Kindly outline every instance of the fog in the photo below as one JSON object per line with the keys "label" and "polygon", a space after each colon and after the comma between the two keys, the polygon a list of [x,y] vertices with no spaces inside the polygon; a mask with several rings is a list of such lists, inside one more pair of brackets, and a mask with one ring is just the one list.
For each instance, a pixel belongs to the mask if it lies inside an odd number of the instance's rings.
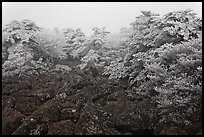
{"label": "fog", "polygon": [[84,33],[88,36],[92,34],[92,27],[106,27],[106,30],[112,33],[116,33],[120,31],[120,28],[125,27],[129,27],[129,24],[134,21],[135,17],[139,15],[141,10],[149,10],[155,13],[160,13],[158,14],[163,15],[171,11],[175,11],[182,10],[191,9],[201,17],[202,17],[202,2],[65,2],[19,2],[2,2],[2,27],[7,24],[14,20],[18,20],[20,21],[24,19],[29,19],[35,21],[37,25],[42,27],[51,28],[57,27],[60,28],[71,27],[75,29],[80,27]]}

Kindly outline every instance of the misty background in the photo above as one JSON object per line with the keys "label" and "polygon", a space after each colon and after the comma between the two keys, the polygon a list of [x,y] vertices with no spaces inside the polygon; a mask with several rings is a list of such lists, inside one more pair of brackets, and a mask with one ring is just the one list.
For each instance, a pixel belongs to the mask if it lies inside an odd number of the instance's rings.
{"label": "misty background", "polygon": [[62,28],[70,27],[74,29],[81,28],[85,35],[89,36],[93,33],[92,28],[95,27],[106,27],[106,30],[112,33],[118,33],[122,27],[129,27],[130,22],[134,21],[136,16],[140,15],[142,10],[149,10],[152,12],[160,14],[161,16],[168,13],[168,12],[181,10],[192,9],[200,17],[202,17],[202,2],[2,2],[2,28],[13,20],[17,20],[20,21],[24,19],[29,19],[34,21],[38,25],[42,27],[48,28],[52,28],[57,27],[61,29]]}

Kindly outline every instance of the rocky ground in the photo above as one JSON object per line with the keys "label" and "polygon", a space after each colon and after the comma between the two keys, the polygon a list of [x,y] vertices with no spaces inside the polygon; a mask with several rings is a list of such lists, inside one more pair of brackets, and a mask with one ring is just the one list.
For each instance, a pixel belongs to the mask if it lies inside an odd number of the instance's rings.
{"label": "rocky ground", "polygon": [[94,75],[91,70],[81,71],[73,65],[71,71],[67,72],[61,72],[45,73],[40,75],[22,76],[17,75],[12,77],[4,77],[2,81],[2,134],[6,135],[81,135],[105,134],[106,135],[143,135],[166,134],[193,134],[197,132],[195,129],[194,125],[188,126],[188,131],[177,127],[172,126],[167,123],[163,124],[159,124],[161,117],[158,113],[155,102],[154,102],[149,98],[145,98],[133,100],[129,100],[126,94],[127,87],[124,80],[117,83],[100,74]]}

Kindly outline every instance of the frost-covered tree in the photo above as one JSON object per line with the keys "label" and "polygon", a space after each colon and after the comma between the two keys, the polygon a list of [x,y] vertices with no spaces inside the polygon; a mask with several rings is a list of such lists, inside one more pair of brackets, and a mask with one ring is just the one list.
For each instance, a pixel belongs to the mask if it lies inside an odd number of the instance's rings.
{"label": "frost-covered tree", "polygon": [[59,32],[47,30],[39,27],[32,21],[30,20],[24,20],[22,21],[13,21],[9,24],[4,27],[2,31],[2,39],[3,37],[2,46],[2,59],[3,57],[2,63],[2,67],[3,75],[9,75],[18,74],[29,71],[32,72],[40,69],[46,71],[48,71],[45,69],[49,69],[48,64],[50,64],[54,63],[54,58],[61,58],[66,56],[62,50],[62,46],[65,45],[65,39],[63,34]]}
{"label": "frost-covered tree", "polygon": [[84,45],[80,47],[76,50],[72,51],[71,53],[76,56],[77,55],[80,59],[81,63],[82,62],[79,66],[82,70],[83,69],[90,63],[88,62],[92,62],[93,65],[97,67],[103,67],[105,63],[104,60],[105,58],[102,57],[104,56],[103,54],[108,50],[106,49],[105,48],[107,43],[107,39],[106,37],[109,32],[105,31],[105,27],[104,27],[101,29],[100,29],[96,27],[94,28],[93,29],[93,35],[87,39],[84,43]]}
{"label": "frost-covered tree", "polygon": [[5,36],[4,41],[14,43],[19,43],[28,42],[31,37],[32,39],[32,37],[35,33],[36,32],[40,30],[41,28],[36,25],[35,22],[31,21],[32,20],[24,19],[26,20],[18,21],[13,21],[9,24],[4,26],[6,27],[3,28],[4,38]]}
{"label": "frost-covered tree", "polygon": [[[57,33],[56,30],[42,29],[42,30],[37,32],[35,35],[35,42],[38,44],[36,45],[38,46],[32,47],[35,51],[36,49],[36,59],[39,59],[41,56],[44,60],[48,60],[53,61],[53,58],[65,58],[66,56],[65,52],[63,51],[63,47],[66,43],[65,42],[65,38],[63,34],[59,29]],[[37,52],[38,50],[38,54]]]}
{"label": "frost-covered tree", "polygon": [[183,11],[171,12],[163,16],[162,21],[157,25],[164,26],[163,31],[167,32],[172,36],[180,37],[181,39],[181,41],[188,41],[192,39],[193,38],[197,38],[198,36],[198,31],[201,31],[202,27],[201,19],[196,17],[196,14],[191,10],[190,9]]}
{"label": "frost-covered tree", "polygon": [[32,38],[35,33],[41,29],[41,28],[36,25],[33,21],[26,19],[25,20],[19,21],[13,21],[9,24],[5,25],[2,30],[2,64],[7,60],[8,56],[8,48],[14,45],[19,44],[25,43],[29,43],[29,42]]}
{"label": "frost-covered tree", "polygon": [[66,43],[63,48],[64,51],[69,55],[74,56],[72,57],[76,57],[80,56],[78,54],[79,52],[77,51],[82,51],[79,49],[83,48],[83,46],[86,40],[86,36],[85,35],[80,28],[79,28],[75,30],[71,28],[66,28],[62,30],[64,34],[66,39]]}
{"label": "frost-covered tree", "polygon": [[[199,18],[196,17],[194,13],[191,12],[193,11],[185,10],[187,11],[172,12],[172,14],[168,14],[163,17],[157,17],[159,16],[148,11],[142,11],[142,15],[137,17],[135,21],[131,23],[132,29],[131,33],[128,36],[129,38],[126,43],[128,45],[127,47],[128,53],[124,56],[122,60],[123,64],[121,67],[125,67],[126,68],[126,72],[123,77],[129,77],[129,74],[134,71],[134,66],[137,66],[137,60],[139,59],[143,59],[141,60],[146,61],[146,52],[148,52],[157,48],[158,48],[164,44],[168,43],[172,43],[174,45],[182,42],[183,41],[188,41],[183,39],[183,36],[181,36],[180,32],[184,31],[186,27],[180,27],[175,34],[176,35],[171,35],[171,31],[167,31],[169,30],[165,28],[168,28],[169,24],[174,26],[178,26],[182,24],[186,26],[192,30],[191,35],[189,34],[189,41],[193,38],[197,38],[197,35],[199,35],[202,26]],[[116,64],[121,64],[121,60],[122,59],[118,59],[120,62],[116,63],[117,62],[112,62],[112,67],[107,67],[105,71],[105,74],[110,74],[113,78],[114,76],[113,67],[114,65],[117,69],[118,68]],[[175,15],[175,19],[178,15],[182,15],[181,19],[186,17],[190,19],[183,21],[183,20],[173,22],[171,21],[167,21],[167,19],[171,19],[169,17],[173,18]],[[192,22],[197,22],[193,24]],[[157,56],[156,54],[153,56]]]}
{"label": "frost-covered tree", "polygon": [[107,31],[104,30],[107,28],[103,27],[102,29],[97,28],[99,27],[95,27],[91,30],[93,30],[93,35],[90,37],[89,42],[89,43],[93,45],[93,48],[98,49],[100,49],[103,45],[103,43],[104,45],[106,41],[107,43],[106,35],[107,37],[107,34],[111,33]]}
{"label": "frost-covered tree", "polygon": [[[187,118],[192,116],[197,111],[199,111],[199,107],[201,103],[202,87],[202,34],[202,26],[201,19],[196,16],[191,10],[187,10],[183,11],[178,11],[167,14],[162,17],[152,16],[151,12],[143,12],[143,15],[137,17],[135,22],[132,23],[132,34],[129,35],[130,39],[128,48],[133,51],[122,58],[111,62],[110,66],[106,67],[104,74],[109,75],[109,78],[121,79],[128,78],[129,87],[128,94],[129,98],[146,97],[153,99],[158,105],[158,112],[163,118],[163,122],[167,121],[171,123],[179,123],[183,125],[187,122],[191,123],[192,121]],[[199,122],[199,116],[193,122]]]}

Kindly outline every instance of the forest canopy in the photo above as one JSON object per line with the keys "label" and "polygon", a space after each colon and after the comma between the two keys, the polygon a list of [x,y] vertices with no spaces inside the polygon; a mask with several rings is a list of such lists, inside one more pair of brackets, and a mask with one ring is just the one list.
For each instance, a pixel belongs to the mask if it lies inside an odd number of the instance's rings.
{"label": "forest canopy", "polygon": [[[153,125],[157,134],[162,134],[162,127],[158,126],[159,124],[172,123],[183,126],[177,126],[178,130],[178,134],[184,130],[187,134],[191,134],[188,130],[190,124],[199,123],[200,117],[196,118],[191,121],[190,117],[197,114],[200,109],[202,101],[202,19],[197,17],[195,13],[191,10],[170,12],[164,16],[148,11],[141,11],[141,15],[136,17],[134,21],[130,23],[130,26],[121,28],[120,34],[114,35],[107,31],[105,27],[102,28],[94,27],[92,36],[86,37],[81,28],[73,29],[68,27],[61,30],[55,27],[53,30],[43,28],[36,25],[34,21],[26,19],[21,21],[13,21],[2,29],[2,82],[7,77],[39,75],[47,73],[52,73],[56,71],[69,72],[75,69],[86,76],[89,67],[94,80],[97,75],[102,76],[117,83],[123,82],[125,88],[123,90],[129,100],[132,101],[147,98],[156,104],[154,108],[157,115],[161,116],[157,122],[157,126]],[[151,114],[147,112],[147,117],[150,117]],[[80,80],[81,76],[76,79]],[[77,62],[75,65],[73,62]],[[195,132],[199,132],[197,129]]]}

